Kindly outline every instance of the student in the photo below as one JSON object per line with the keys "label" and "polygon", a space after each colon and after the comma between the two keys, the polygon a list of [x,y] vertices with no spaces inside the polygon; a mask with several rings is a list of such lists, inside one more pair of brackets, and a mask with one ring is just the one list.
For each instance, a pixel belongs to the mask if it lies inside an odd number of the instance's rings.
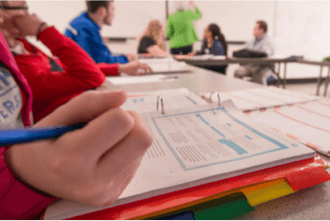
{"label": "student", "polygon": [[[267,34],[268,25],[265,21],[259,20],[261,21],[257,21],[253,30],[253,34],[255,38],[249,42],[247,44],[244,48],[250,50],[257,52],[262,52],[267,54],[268,57],[274,54],[274,46]],[[245,76],[252,76],[253,81],[260,84],[267,85],[267,78],[273,75],[270,66],[261,65],[246,64],[248,65],[243,65],[239,67],[239,68],[235,70],[234,75],[237,78],[242,78]]]}
{"label": "student", "polygon": [[[212,24],[208,25],[204,30],[203,37],[203,41],[202,45],[201,50],[197,52],[197,51],[189,53],[188,55],[191,56],[199,55],[210,54],[221,56],[227,56],[227,44],[224,35],[222,34],[218,25],[212,23]],[[227,66],[216,66],[218,67],[210,66],[203,66],[203,69],[204,68],[218,72],[224,74]]]}
{"label": "student", "polygon": [[192,44],[199,40],[193,26],[192,22],[201,18],[201,13],[195,5],[193,1],[190,1],[191,6],[195,9],[195,13],[190,10],[184,10],[183,2],[178,2],[177,10],[178,11],[168,17],[166,27],[165,36],[170,39],[171,54],[175,55],[180,54],[186,55],[192,51]]}
{"label": "student", "polygon": [[164,36],[163,27],[159,21],[158,20],[154,20],[149,23],[147,28],[144,32],[139,42],[138,50],[138,54],[149,54],[153,56],[169,56],[169,54],[165,52],[165,47]]}
{"label": "student", "polygon": [[93,58],[96,63],[100,63],[102,62],[111,64],[114,63],[119,63],[124,64],[138,59],[138,54],[130,54],[117,56],[113,56],[110,51],[104,43],[101,37],[100,32],[101,28],[105,25],[111,26],[114,15],[114,11],[115,9],[113,0],[103,1],[92,1],[86,0],[87,6],[87,12],[84,12],[70,22],[69,27],[65,31],[65,35],[69,37],[79,44],[82,48],[86,50],[89,55]]}
{"label": "student", "polygon": [[[126,188],[136,171],[143,156],[152,142],[152,138],[144,123],[136,113],[120,109],[126,98],[125,91],[110,91],[106,92],[90,91],[78,96],[54,111],[54,112],[36,124],[35,127],[66,125],[81,123],[88,123],[84,128],[66,134],[56,139],[10,146],[0,147],[0,219],[35,219],[50,204],[59,198],[72,200],[94,206],[104,206],[112,204]],[[24,77],[20,72],[1,32],[0,33],[0,62],[1,90],[6,93],[1,96],[1,129],[15,128],[32,125],[31,117],[32,95],[31,90]],[[4,27],[3,18],[0,11],[0,28]],[[13,103],[12,108],[8,109],[6,103]],[[14,4],[10,7],[23,7]]]}
{"label": "student", "polygon": [[[81,93],[86,90],[93,89],[99,86],[104,82],[105,78],[104,74],[109,75],[118,75],[118,71],[125,71],[132,74],[138,74],[138,69],[143,68],[146,72],[151,70],[149,66],[138,62],[122,65],[96,64],[84,50],[71,40],[59,33],[54,27],[50,27],[36,15],[30,15],[25,10],[19,9],[13,10],[5,9],[0,9],[5,16],[6,27],[2,29],[7,32],[6,39],[14,55],[20,69],[26,78],[32,89],[34,99],[33,104],[33,109],[34,121],[38,121],[50,113],[59,106],[65,103],[73,97]],[[38,40],[44,43],[58,59],[53,59],[47,56],[36,47],[31,44],[24,39],[16,40],[15,34],[7,30],[15,28],[20,32],[20,36],[37,36]],[[20,1],[20,7],[26,7],[26,1]],[[2,2],[9,7],[14,2]]]}

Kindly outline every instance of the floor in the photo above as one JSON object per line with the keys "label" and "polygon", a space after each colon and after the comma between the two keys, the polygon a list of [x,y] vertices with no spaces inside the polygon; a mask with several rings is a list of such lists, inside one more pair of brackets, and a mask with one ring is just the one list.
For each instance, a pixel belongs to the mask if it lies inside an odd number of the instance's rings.
{"label": "floor", "polygon": [[[308,94],[311,95],[316,95],[317,85],[317,83],[300,83],[296,84],[288,84],[286,85],[286,89],[291,91]],[[323,96],[324,94],[324,85],[321,85],[319,93],[320,96]],[[330,89],[328,89],[327,97],[330,97]],[[283,87],[281,86],[280,86],[281,88]]]}

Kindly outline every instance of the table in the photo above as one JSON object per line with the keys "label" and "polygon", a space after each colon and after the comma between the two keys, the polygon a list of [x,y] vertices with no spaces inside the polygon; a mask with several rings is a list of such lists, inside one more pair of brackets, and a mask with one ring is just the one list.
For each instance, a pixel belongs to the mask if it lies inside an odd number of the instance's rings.
{"label": "table", "polygon": [[[247,64],[269,65],[273,65],[278,64],[277,72],[274,67],[273,71],[274,75],[275,73],[279,79],[277,82],[278,87],[281,80],[282,84],[283,82],[283,88],[285,88],[286,84],[287,63],[292,62],[296,62],[297,60],[298,59],[290,58],[241,58],[237,58],[229,57],[225,59],[207,59],[209,60],[203,59],[177,59],[180,61],[184,61],[188,64],[196,66],[222,66],[235,63],[242,64],[242,65]],[[282,81],[280,70],[281,63],[284,63],[284,68],[283,79]]]}
{"label": "table", "polygon": [[297,63],[311,65],[316,65],[320,66],[320,72],[319,77],[317,80],[317,84],[316,95],[318,96],[320,92],[320,87],[322,83],[322,75],[323,67],[328,67],[328,73],[326,78],[324,82],[325,83],[325,87],[323,96],[327,96],[327,92],[328,86],[330,79],[330,61],[314,61],[302,59],[298,59],[297,62]]}
{"label": "table", "polygon": [[[237,219],[245,219],[250,220],[254,219],[261,220],[271,219],[298,220],[302,219],[306,220],[311,219],[330,219],[330,181],[319,185],[304,189],[292,194],[255,206],[255,211],[234,218]],[[119,87],[107,83],[99,89],[104,89],[121,88],[129,92],[138,92],[165,89],[171,89],[185,87],[197,94],[214,91],[222,92],[229,91],[252,88],[259,88],[264,86],[255,83],[249,82],[239,79],[232,78],[210,71],[192,66],[193,74],[176,75],[180,78],[175,81],[135,85],[122,85]],[[324,156],[320,156],[329,162],[330,162],[329,158]]]}

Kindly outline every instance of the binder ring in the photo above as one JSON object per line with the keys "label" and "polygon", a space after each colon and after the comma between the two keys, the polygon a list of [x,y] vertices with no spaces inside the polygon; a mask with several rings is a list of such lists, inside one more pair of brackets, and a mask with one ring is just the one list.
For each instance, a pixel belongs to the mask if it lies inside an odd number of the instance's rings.
{"label": "binder ring", "polygon": [[164,107],[163,98],[161,96],[157,96],[157,101],[156,108],[158,112],[159,108],[159,102],[161,106],[161,114],[165,114]]}
{"label": "binder ring", "polygon": [[218,102],[218,106],[221,107],[220,93],[215,91],[212,91],[208,100],[209,103],[213,102],[212,101],[212,95],[216,93],[217,94]]}
{"label": "binder ring", "polygon": [[212,96],[214,93],[218,93],[216,91],[212,91],[209,97],[208,102],[211,103],[212,101]]}
{"label": "binder ring", "polygon": [[221,107],[220,93],[217,92],[218,102],[218,106]]}

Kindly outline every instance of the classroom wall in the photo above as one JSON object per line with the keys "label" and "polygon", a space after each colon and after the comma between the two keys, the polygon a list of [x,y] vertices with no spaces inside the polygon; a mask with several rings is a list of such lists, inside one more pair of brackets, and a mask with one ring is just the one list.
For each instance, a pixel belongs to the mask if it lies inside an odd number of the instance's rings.
{"label": "classroom wall", "polygon": [[[294,55],[301,55],[309,59],[320,60],[324,57],[330,55],[330,41],[327,40],[329,30],[330,13],[327,12],[330,7],[330,1],[218,1],[194,1],[204,16],[193,24],[200,39],[204,29],[209,23],[214,22],[220,26],[227,40],[232,41],[247,41],[253,38],[252,31],[256,20],[262,19],[268,22],[269,26],[269,34],[273,39],[276,46],[276,53],[287,56]],[[120,37],[139,37],[151,19],[158,19],[165,24],[165,0],[142,1],[132,0],[133,1],[119,0],[115,0],[116,16],[112,26],[103,28],[101,32],[103,36]],[[61,1],[42,1],[28,0],[29,10],[36,13],[50,24],[55,25],[62,33],[69,21],[85,9],[85,1],[81,0]],[[317,77],[319,73],[319,67],[293,64],[288,64],[288,78],[304,78]],[[136,53],[138,41],[130,40],[125,43],[110,43],[109,46],[113,52],[132,53]],[[240,47],[232,44],[229,48],[229,55],[232,55],[232,51],[239,49]],[[232,77],[235,66],[228,67],[228,75]],[[170,13],[174,12],[174,2],[169,0]],[[194,46],[196,50],[201,46],[198,41]],[[33,41],[37,44],[49,53],[39,42]]]}

